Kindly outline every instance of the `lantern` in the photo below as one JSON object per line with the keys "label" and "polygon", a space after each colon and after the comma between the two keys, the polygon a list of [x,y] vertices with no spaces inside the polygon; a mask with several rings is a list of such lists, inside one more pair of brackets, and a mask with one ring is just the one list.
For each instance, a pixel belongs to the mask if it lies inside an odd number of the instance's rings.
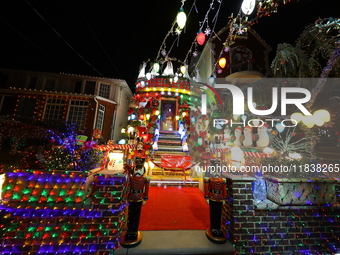
{"label": "lantern", "polygon": [[144,120],[144,114],[140,114],[139,117],[140,120]]}
{"label": "lantern", "polygon": [[226,65],[226,58],[220,58],[219,60],[219,64],[221,68],[224,68]]}
{"label": "lantern", "polygon": [[181,6],[179,13],[177,15],[176,20],[178,25],[180,29],[183,29],[186,23],[186,20],[187,18],[183,8]]}
{"label": "lantern", "polygon": [[197,42],[199,45],[203,45],[205,41],[205,34],[200,30],[196,37]]}

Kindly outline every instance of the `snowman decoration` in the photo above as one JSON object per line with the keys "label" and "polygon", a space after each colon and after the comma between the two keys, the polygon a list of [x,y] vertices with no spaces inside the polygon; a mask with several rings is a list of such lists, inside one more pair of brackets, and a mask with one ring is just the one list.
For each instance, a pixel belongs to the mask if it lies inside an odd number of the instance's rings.
{"label": "snowman decoration", "polygon": [[250,126],[246,126],[244,129],[244,137],[243,146],[250,147],[248,146],[252,146],[253,142],[253,132],[252,134],[253,128]]}
{"label": "snowman decoration", "polygon": [[266,123],[259,127],[258,128],[258,139],[256,143],[257,145],[257,147],[266,147],[268,146],[270,141],[268,129],[268,125]]}
{"label": "snowman decoration", "polygon": [[242,146],[242,140],[243,138],[242,133],[242,129],[241,127],[237,127],[234,132],[235,134],[235,136],[234,145],[238,146]]}
{"label": "snowman decoration", "polygon": [[239,147],[235,145],[231,147],[230,152],[230,160],[229,165],[237,169],[238,170],[240,170],[241,166],[243,166],[245,165],[245,161],[244,154],[240,147]]}

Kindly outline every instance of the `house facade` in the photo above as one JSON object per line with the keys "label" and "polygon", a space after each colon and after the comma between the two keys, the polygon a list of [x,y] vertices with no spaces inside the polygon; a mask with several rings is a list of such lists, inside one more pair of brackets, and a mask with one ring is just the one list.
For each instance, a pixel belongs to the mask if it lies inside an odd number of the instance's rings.
{"label": "house facade", "polygon": [[[227,78],[239,78],[237,77],[249,78],[262,77],[268,75],[270,65],[268,55],[272,48],[252,29],[248,27],[247,33],[235,36],[232,42],[229,46],[225,45],[226,40],[229,34],[229,27],[227,26],[219,31],[216,35],[210,38],[207,42],[196,64],[196,70],[199,70],[201,82],[208,83],[211,76],[215,76],[215,83],[225,83]],[[221,67],[219,64],[219,59],[226,58],[225,67]]]}
{"label": "house facade", "polygon": [[60,73],[61,74],[5,69],[0,69],[0,115],[9,115],[13,116],[17,119],[24,118],[33,118],[38,121],[72,123],[76,124],[76,131],[81,134],[85,135],[90,139],[98,137],[104,141],[113,140],[117,143],[123,136],[120,131],[122,127],[126,126],[127,120],[126,114],[128,107],[128,102],[133,95],[125,80]]}

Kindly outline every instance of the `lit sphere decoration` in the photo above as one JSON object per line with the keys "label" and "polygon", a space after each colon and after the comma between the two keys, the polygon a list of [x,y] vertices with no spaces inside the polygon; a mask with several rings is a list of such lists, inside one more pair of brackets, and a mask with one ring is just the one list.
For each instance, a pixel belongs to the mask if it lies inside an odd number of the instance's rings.
{"label": "lit sphere decoration", "polygon": [[220,58],[219,60],[219,64],[221,68],[224,68],[226,65],[226,58]]}
{"label": "lit sphere decoration", "polygon": [[182,65],[180,68],[181,73],[184,74],[185,74],[186,70],[187,70],[186,66]]}
{"label": "lit sphere decoration", "polygon": [[158,73],[160,68],[160,67],[159,63],[155,62],[153,66],[155,72]]}
{"label": "lit sphere decoration", "polygon": [[253,11],[255,7],[255,0],[244,0],[242,3],[241,8],[242,12],[246,15],[250,15]]}
{"label": "lit sphere decoration", "polygon": [[205,34],[200,30],[196,37],[197,42],[199,45],[203,45],[205,41]]}
{"label": "lit sphere decoration", "polygon": [[186,23],[186,20],[187,18],[183,8],[180,8],[180,10],[178,14],[177,15],[176,20],[178,25],[180,29],[183,29]]}

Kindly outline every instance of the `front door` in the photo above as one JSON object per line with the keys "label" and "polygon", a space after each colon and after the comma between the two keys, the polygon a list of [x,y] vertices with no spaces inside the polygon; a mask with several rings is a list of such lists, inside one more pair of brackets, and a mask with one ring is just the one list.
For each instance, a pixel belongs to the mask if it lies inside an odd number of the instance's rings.
{"label": "front door", "polygon": [[161,130],[165,130],[170,131],[176,130],[176,100],[162,100],[161,103]]}

